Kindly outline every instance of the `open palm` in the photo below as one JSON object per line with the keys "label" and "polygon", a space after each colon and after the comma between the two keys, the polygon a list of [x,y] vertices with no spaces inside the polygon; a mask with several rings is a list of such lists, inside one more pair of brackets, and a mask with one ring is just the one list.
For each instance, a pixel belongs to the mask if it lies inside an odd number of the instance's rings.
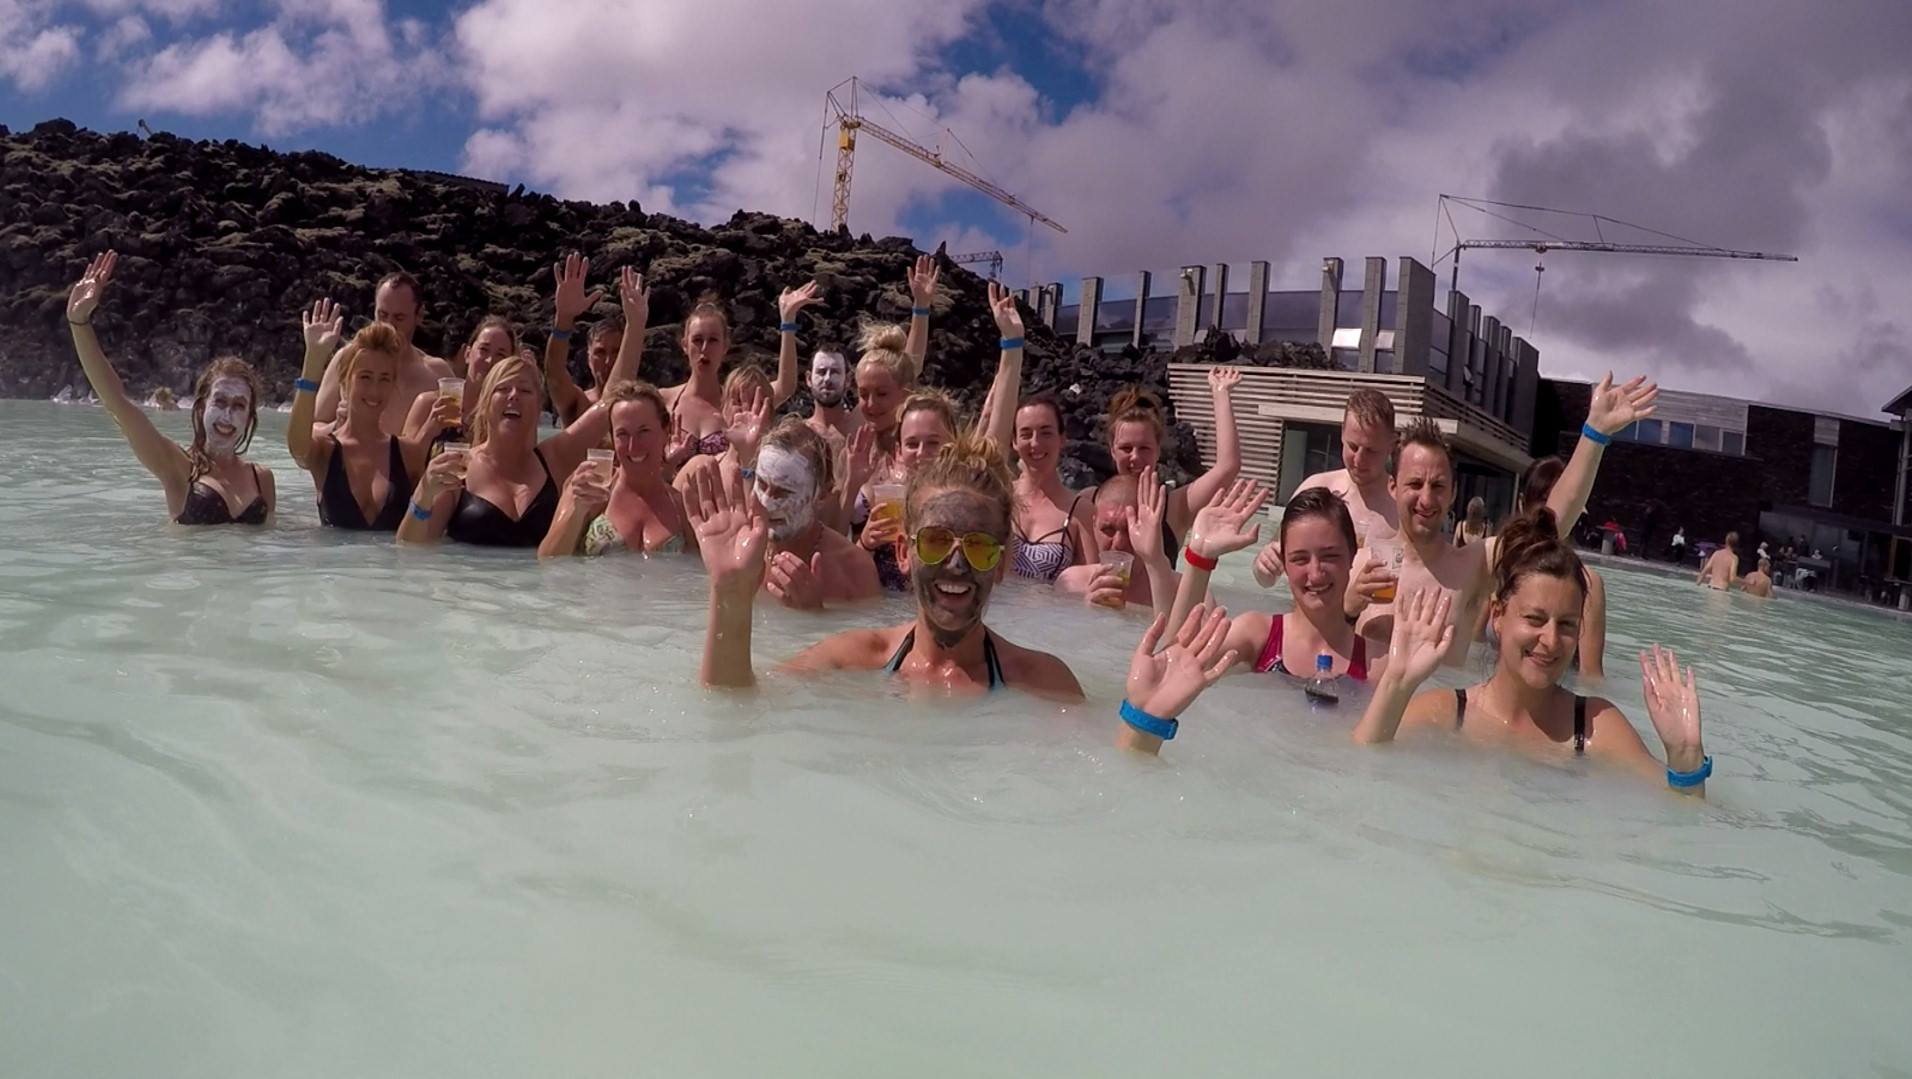
{"label": "open palm", "polygon": [[804,308],[820,302],[821,298],[820,285],[814,280],[796,289],[784,290],[779,297],[779,311],[782,321],[786,323],[793,322],[797,314]]}
{"label": "open palm", "polygon": [[643,276],[627,266],[620,271],[619,296],[624,319],[628,326],[643,326],[647,324],[650,295],[650,290],[646,287]]}
{"label": "open palm", "polygon": [[328,299],[321,299],[302,315],[302,331],[305,347],[308,352],[329,352],[335,351],[342,337],[343,316],[340,307]]}
{"label": "open palm", "polygon": [[1020,339],[1024,333],[1024,325],[1015,295],[1004,286],[991,281],[988,285],[988,294],[991,311],[1002,337],[1009,339]]}
{"label": "open palm", "polygon": [[1656,644],[1650,653],[1641,652],[1643,689],[1650,718],[1663,744],[1670,766],[1682,754],[1697,760],[1703,753],[1700,707],[1694,669],[1680,667],[1675,653]]}
{"label": "open palm", "polygon": [[928,307],[936,296],[940,272],[934,256],[924,255],[916,259],[908,277],[908,282],[914,306],[919,307]]}
{"label": "open palm", "polygon": [[1269,496],[1268,490],[1252,480],[1237,480],[1223,496],[1214,500],[1198,512],[1190,528],[1189,546],[1199,554],[1210,559],[1245,548],[1259,540],[1260,523],[1248,523],[1259,513]]}
{"label": "open palm", "polygon": [[1212,685],[1236,662],[1236,652],[1224,650],[1229,624],[1226,609],[1206,604],[1196,605],[1170,645],[1157,654],[1155,650],[1166,627],[1166,616],[1155,617],[1133,654],[1126,685],[1128,701],[1148,714],[1163,717],[1177,717],[1207,688]]}
{"label": "open palm", "polygon": [[715,464],[697,469],[685,503],[705,566],[715,588],[737,592],[755,592],[765,573],[765,553],[769,529],[760,508],[747,497],[740,474],[733,473],[727,481]]}
{"label": "open palm", "polygon": [[1148,560],[1167,557],[1163,547],[1163,521],[1167,495],[1154,471],[1146,471],[1138,477],[1136,506],[1127,511],[1127,527],[1133,552],[1139,557]]}
{"label": "open palm", "polygon": [[1418,589],[1395,603],[1395,622],[1389,647],[1388,660],[1391,669],[1399,672],[1408,687],[1417,686],[1433,673],[1453,638],[1454,630],[1450,618],[1452,602],[1451,593],[1443,589]]}
{"label": "open palm", "polygon": [[602,299],[603,290],[585,293],[585,281],[589,265],[588,260],[574,252],[553,267],[556,284],[554,303],[557,320],[561,323],[570,323]]}
{"label": "open palm", "polygon": [[1645,376],[1637,376],[1622,385],[1614,385],[1612,373],[1608,372],[1591,393],[1588,424],[1605,435],[1614,435],[1633,423],[1652,416],[1659,391],[1657,384],[1647,382]]}
{"label": "open palm", "polygon": [[70,291],[67,312],[69,322],[84,322],[89,321],[104,293],[117,263],[116,251],[107,251],[90,262],[83,276]]}

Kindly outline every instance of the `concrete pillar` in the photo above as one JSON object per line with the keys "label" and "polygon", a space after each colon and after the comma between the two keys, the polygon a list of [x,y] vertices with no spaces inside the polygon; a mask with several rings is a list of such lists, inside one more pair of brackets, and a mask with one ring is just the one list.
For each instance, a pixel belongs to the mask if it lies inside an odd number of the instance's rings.
{"label": "concrete pillar", "polygon": [[1255,261],[1250,263],[1246,318],[1242,340],[1245,346],[1251,350],[1260,344],[1263,338],[1267,290],[1267,283],[1270,265],[1268,261]]}
{"label": "concrete pillar", "polygon": [[1516,336],[1513,340],[1513,351],[1516,362],[1516,380],[1511,425],[1519,431],[1529,445],[1532,441],[1534,419],[1539,380],[1538,365],[1538,351],[1532,344]]}
{"label": "concrete pillar", "polygon": [[1078,311],[1078,321],[1076,339],[1079,344],[1093,346],[1095,342],[1095,333],[1103,291],[1103,279],[1098,276],[1082,278]]}
{"label": "concrete pillar", "polygon": [[1152,274],[1145,270],[1138,273],[1136,304],[1131,344],[1139,349],[1143,346],[1145,337],[1144,322],[1151,291]]}
{"label": "concrete pillar", "polygon": [[1902,417],[1902,442],[1897,479],[1896,495],[1893,507],[1893,522],[1895,526],[1905,525],[1908,476],[1912,471],[1912,409],[1908,409]]}
{"label": "concrete pillar", "polygon": [[1484,316],[1482,320],[1481,335],[1483,346],[1484,371],[1480,382],[1480,399],[1475,403],[1490,412],[1495,412],[1494,407],[1502,380],[1502,371],[1500,342],[1501,338],[1501,325],[1499,319],[1493,316]]}
{"label": "concrete pillar", "polygon": [[1178,348],[1193,344],[1198,336],[1199,313],[1205,286],[1205,268],[1199,265],[1182,267],[1178,284],[1174,346]]}
{"label": "concrete pillar", "polygon": [[1447,312],[1450,324],[1448,347],[1449,359],[1449,371],[1443,387],[1457,396],[1463,384],[1465,371],[1470,357],[1472,338],[1468,325],[1470,302],[1466,294],[1455,290],[1449,292]]}
{"label": "concrete pillar", "polygon": [[1481,380],[1484,376],[1486,344],[1482,337],[1482,311],[1480,306],[1469,304],[1467,323],[1470,342],[1467,367],[1470,374],[1471,385],[1463,387],[1465,400],[1471,403],[1477,403],[1481,393]]}
{"label": "concrete pillar", "polygon": [[1212,287],[1213,302],[1209,305],[1209,315],[1206,328],[1222,329],[1224,306],[1229,284],[1229,266],[1225,263],[1217,263],[1214,267],[1214,275]]}
{"label": "concrete pillar", "polygon": [[1334,332],[1337,327],[1339,300],[1342,287],[1343,263],[1340,258],[1328,257],[1323,260],[1320,306],[1318,318],[1318,342],[1323,349],[1331,354]]}
{"label": "concrete pillar", "polygon": [[1398,372],[1426,377],[1428,369],[1436,277],[1432,270],[1410,257],[1402,257],[1399,261],[1399,272],[1394,347]]}
{"label": "concrete pillar", "polygon": [[1037,318],[1046,326],[1054,329],[1062,297],[1062,286],[1059,281],[1039,287],[1037,297]]}
{"label": "concrete pillar", "polygon": [[1376,371],[1376,344],[1380,327],[1381,295],[1385,291],[1387,260],[1381,257],[1366,257],[1365,262],[1365,276],[1359,349],[1359,371],[1367,373]]}
{"label": "concrete pillar", "polygon": [[1015,295],[1020,304],[1026,307],[1031,307],[1031,290],[1024,288],[1015,291]]}

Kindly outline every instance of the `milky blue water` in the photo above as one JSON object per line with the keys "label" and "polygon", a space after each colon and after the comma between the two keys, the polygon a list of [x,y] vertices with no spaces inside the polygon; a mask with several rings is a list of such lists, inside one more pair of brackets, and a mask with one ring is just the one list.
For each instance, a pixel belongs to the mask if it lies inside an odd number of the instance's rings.
{"label": "milky blue water", "polygon": [[[289,467],[271,415],[255,455],[277,469],[283,510],[269,530],[177,528],[107,417],[94,408],[0,401],[0,1076],[961,1075],[1912,1075],[1912,631],[1904,622],[1785,597],[1767,604],[1624,571],[1610,572],[1613,656],[1662,639],[1699,663],[1714,778],[1704,805],[1581,763],[1483,753],[1431,735],[1373,751],[1347,743],[1351,715],[1311,714],[1297,692],[1240,676],[1196,703],[1160,761],[1113,749],[1115,701],[1140,622],[1006,586],[991,612],[1000,633],[1069,658],[1092,700],[1065,711],[1011,693],[956,708],[908,700],[873,676],[766,683],[743,698],[694,688],[704,583],[689,564],[631,559],[560,563],[458,548],[419,552],[316,528],[308,481]],[[758,655],[782,657],[836,627],[904,620],[898,606],[819,616],[761,610]],[[1614,657],[1608,694],[1648,733],[1635,670]],[[1279,608],[1286,594],[1235,590],[1230,598]]]}

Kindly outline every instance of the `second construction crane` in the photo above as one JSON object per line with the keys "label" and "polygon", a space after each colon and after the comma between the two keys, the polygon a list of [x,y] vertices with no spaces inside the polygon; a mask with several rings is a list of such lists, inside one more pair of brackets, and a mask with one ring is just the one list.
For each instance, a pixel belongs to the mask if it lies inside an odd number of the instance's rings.
{"label": "second construction crane", "polygon": [[1032,225],[1039,223],[1062,233],[1068,232],[1065,227],[990,181],[945,159],[941,153],[921,145],[863,116],[860,110],[860,80],[853,76],[826,92],[826,130],[832,123],[838,130],[837,157],[833,188],[831,229],[839,229],[847,225],[857,134],[864,132],[989,196],[1027,218]]}

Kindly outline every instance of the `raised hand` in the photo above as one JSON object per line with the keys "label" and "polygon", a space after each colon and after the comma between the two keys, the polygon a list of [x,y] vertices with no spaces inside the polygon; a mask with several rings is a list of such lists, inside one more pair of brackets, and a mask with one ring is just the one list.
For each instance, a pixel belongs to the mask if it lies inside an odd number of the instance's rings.
{"label": "raised hand", "polygon": [[589,264],[588,260],[573,251],[560,263],[554,264],[553,271],[556,284],[554,297],[555,321],[560,328],[567,328],[574,324],[577,317],[592,307],[603,298],[603,290],[585,293],[585,280]]}
{"label": "raised hand", "polygon": [[[1272,588],[1280,579],[1284,571],[1284,564],[1278,538],[1269,542],[1257,553],[1253,563],[1253,577],[1262,588]],[[1200,514],[1191,528],[1191,533],[1200,526]]]}
{"label": "raised hand", "polygon": [[755,463],[762,440],[769,427],[771,405],[769,397],[759,389],[751,388],[741,402],[725,404],[723,411],[726,435],[739,463],[747,467]]}
{"label": "raised hand", "polygon": [[602,514],[608,506],[610,499],[609,476],[594,462],[587,462],[574,470],[566,482],[559,509],[561,514],[567,510],[579,520],[588,521]]}
{"label": "raised hand", "polygon": [[1242,376],[1240,368],[1229,366],[1211,366],[1207,373],[1208,382],[1212,392],[1217,393],[1227,393],[1240,382]]}
{"label": "raised hand", "polygon": [[936,296],[940,274],[940,270],[934,257],[929,255],[922,255],[917,258],[908,276],[908,283],[914,307],[928,308]]}
{"label": "raised hand", "polygon": [[714,589],[735,596],[753,596],[764,578],[768,527],[760,506],[747,496],[740,473],[732,472],[727,480],[720,468],[699,468],[693,475],[684,504]]}
{"label": "raised hand", "polygon": [[91,261],[82,277],[70,290],[66,316],[69,322],[83,324],[89,322],[111,278],[117,263],[117,253],[109,250]]}
{"label": "raised hand", "polygon": [[[1268,490],[1252,480],[1243,479],[1235,482],[1225,493],[1198,512],[1190,527],[1188,547],[1200,556],[1211,560],[1246,547],[1259,540],[1260,524],[1248,525],[1249,520],[1259,513],[1269,496]],[[1275,548],[1276,577],[1279,575],[1279,551]],[[1261,561],[1258,555],[1257,569],[1261,569]]]}
{"label": "raised hand", "polygon": [[1704,758],[1701,730],[1701,717],[1695,673],[1691,666],[1682,670],[1673,651],[1656,644],[1650,653],[1640,653],[1644,694],[1650,718],[1662,742],[1669,769],[1689,773],[1699,768]]}
{"label": "raised hand", "polygon": [[464,419],[461,401],[448,395],[440,395],[434,394],[431,409],[424,420],[423,429],[416,435],[428,442],[433,441],[445,430],[461,427]]}
{"label": "raised hand", "polygon": [[1024,326],[1015,295],[1005,286],[993,281],[988,283],[988,295],[990,307],[1001,336],[1006,339],[1021,339],[1024,335]]}
{"label": "raised hand", "polygon": [[643,276],[627,266],[621,270],[619,285],[619,295],[623,316],[627,326],[646,326],[649,312],[650,291],[645,285]]}
{"label": "raised hand", "polygon": [[846,474],[844,490],[848,492],[860,491],[876,473],[877,434],[874,428],[866,424],[857,429],[849,440],[846,457]]}
{"label": "raised hand", "polygon": [[1133,552],[1138,560],[1151,561],[1158,559],[1166,561],[1166,554],[1163,548],[1163,520],[1167,498],[1165,491],[1152,469],[1137,478],[1137,505],[1127,510],[1127,527]]}
{"label": "raised hand", "polygon": [[1130,703],[1150,714],[1166,718],[1178,717],[1204,690],[1220,679],[1238,658],[1233,650],[1224,651],[1229,625],[1226,609],[1206,603],[1195,606],[1172,642],[1158,654],[1155,650],[1166,627],[1166,615],[1155,617],[1133,654],[1125,692]]}
{"label": "raised hand", "polygon": [[697,455],[699,444],[699,438],[679,421],[674,418],[671,423],[671,430],[666,446],[666,460],[674,468],[681,468]]}
{"label": "raised hand", "polygon": [[783,604],[794,609],[819,610],[824,607],[823,591],[821,584],[823,555],[819,552],[807,563],[793,552],[781,551],[774,555],[768,563],[765,580],[765,588]]}
{"label": "raised hand", "polygon": [[1403,682],[1410,690],[1431,675],[1438,666],[1453,637],[1454,629],[1450,617],[1453,594],[1444,589],[1418,589],[1395,604],[1394,624],[1388,652],[1389,670],[1398,672]]}
{"label": "raised hand", "polygon": [[1592,392],[1587,424],[1609,436],[1616,434],[1638,420],[1651,417],[1659,391],[1657,384],[1646,382],[1645,376],[1637,376],[1623,384],[1615,386],[1612,373],[1608,372]]}
{"label": "raised hand", "polygon": [[794,322],[797,314],[804,308],[821,302],[820,285],[814,280],[796,289],[781,291],[778,302],[781,321],[785,323]]}
{"label": "raised hand", "polygon": [[313,302],[311,310],[302,313],[302,332],[306,353],[311,354],[322,353],[328,357],[338,348],[342,335],[343,315],[340,307],[327,298]]}

